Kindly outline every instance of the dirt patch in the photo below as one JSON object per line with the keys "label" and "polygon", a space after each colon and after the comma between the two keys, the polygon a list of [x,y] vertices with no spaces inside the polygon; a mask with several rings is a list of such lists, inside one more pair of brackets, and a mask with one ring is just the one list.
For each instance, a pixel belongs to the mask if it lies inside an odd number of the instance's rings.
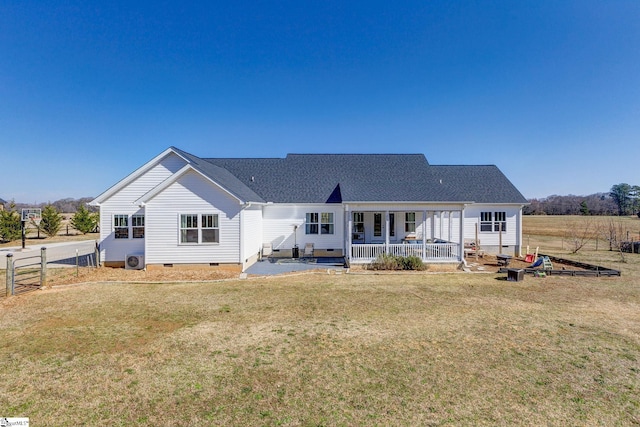
{"label": "dirt patch", "polygon": [[115,268],[107,267],[91,268],[87,267],[78,269],[70,268],[49,269],[47,275],[47,285],[52,286],[88,282],[169,282],[192,281],[211,281],[234,278],[238,278],[238,273],[230,271],[210,269],[188,270],[190,269],[175,269],[167,268],[144,270],[127,270],[123,268]]}
{"label": "dirt patch", "polygon": [[[475,257],[467,257],[466,260],[468,266],[467,268],[472,271],[477,271],[498,272],[499,268],[506,267],[498,264],[498,261],[495,255],[486,255],[483,257],[479,257],[476,261]],[[526,262],[524,258],[512,257],[507,268],[520,269],[524,269],[531,268],[532,262]],[[552,262],[554,270],[586,270],[574,265],[564,264],[556,261]]]}

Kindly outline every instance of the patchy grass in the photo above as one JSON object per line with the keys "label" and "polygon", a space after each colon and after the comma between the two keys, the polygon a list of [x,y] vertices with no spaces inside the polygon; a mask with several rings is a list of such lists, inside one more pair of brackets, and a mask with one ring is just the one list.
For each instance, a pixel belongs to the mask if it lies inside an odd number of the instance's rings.
{"label": "patchy grass", "polygon": [[363,425],[500,424],[625,425],[640,423],[640,285],[630,277],[610,279],[550,277],[511,283],[494,274],[420,274],[394,275],[333,275],[309,274],[268,279],[207,283],[74,285],[3,300],[0,315],[0,406],[4,416],[28,416],[36,425]]}
{"label": "patchy grass", "polygon": [[[345,275],[305,274],[262,279],[213,281],[221,276],[193,276],[194,272],[170,272],[181,276],[151,276],[152,272],[105,269],[68,269],[49,275],[55,284],[77,281],[132,280],[139,283],[96,283],[57,287],[0,301],[0,416],[27,416],[35,425],[264,425],[269,426],[376,425],[639,425],[640,413],[640,255],[628,254],[623,263],[618,253],[589,247],[571,256],[557,231],[566,217],[524,217],[525,242],[545,253],[622,270],[622,278],[528,277],[522,282],[506,282],[503,275],[454,273],[354,274]],[[170,283],[153,283],[166,278]],[[629,219],[630,227],[640,223]],[[211,280],[188,283],[183,280]]]}

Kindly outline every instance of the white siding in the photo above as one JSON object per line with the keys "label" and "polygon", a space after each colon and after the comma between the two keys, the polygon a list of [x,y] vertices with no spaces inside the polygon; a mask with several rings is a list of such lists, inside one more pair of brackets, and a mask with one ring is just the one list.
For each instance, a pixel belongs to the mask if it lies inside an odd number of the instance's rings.
{"label": "white siding", "polygon": [[241,254],[244,262],[245,262],[252,257],[259,254],[262,248],[262,237],[263,233],[262,226],[262,208],[259,206],[250,206],[242,211],[241,217],[242,219],[241,227],[242,231],[242,244],[243,254]]}
{"label": "white siding", "polygon": [[145,239],[128,239],[114,239],[113,220],[113,214],[125,214],[130,216],[135,213],[144,215],[145,211],[133,203],[185,165],[185,161],[173,153],[162,159],[145,173],[102,203],[100,207],[100,237],[101,259],[105,261],[124,261],[127,254],[144,254]]}
{"label": "white siding", "polygon": [[[240,206],[239,201],[195,172],[188,172],[148,202],[146,207],[147,217],[147,231],[145,260],[146,264],[179,264],[240,263]],[[216,244],[191,244],[187,245],[179,243],[179,230],[180,214],[204,214],[202,213],[218,214],[219,218],[220,242]]]}
{"label": "white siding", "polygon": [[[316,205],[270,205],[264,207],[263,222],[263,241],[272,243],[273,249],[291,249],[296,243],[302,250],[306,243],[313,243],[315,249],[343,249],[344,231],[344,214],[342,205],[332,204],[320,204]],[[314,234],[306,235],[305,230],[306,213],[334,213],[334,234]],[[298,227],[294,236],[294,226]]]}
{"label": "white siding", "polygon": [[[497,253],[501,252],[505,247],[510,248],[510,252],[514,249],[519,250],[521,243],[521,231],[519,228],[518,220],[521,209],[520,205],[516,206],[506,205],[485,205],[475,204],[465,208],[464,235],[465,239],[474,239],[476,234],[476,223],[478,226],[478,235],[482,248],[490,252]],[[502,244],[503,248],[500,248],[500,232],[482,232],[479,227],[481,212],[506,212],[506,231],[502,233]]]}

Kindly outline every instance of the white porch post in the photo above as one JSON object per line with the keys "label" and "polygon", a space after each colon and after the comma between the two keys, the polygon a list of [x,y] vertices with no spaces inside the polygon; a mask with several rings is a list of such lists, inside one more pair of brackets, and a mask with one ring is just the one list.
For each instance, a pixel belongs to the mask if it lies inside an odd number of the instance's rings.
{"label": "white porch post", "polygon": [[345,255],[348,262],[352,261],[351,260],[352,250],[352,238],[353,234],[352,232],[353,224],[353,220],[352,216],[351,211],[348,205],[345,206],[345,213],[346,227],[345,227],[347,235],[345,239],[345,247],[346,245]]}
{"label": "white porch post", "polygon": [[459,225],[460,229],[459,238],[459,261],[463,261],[464,257],[464,213],[465,205],[463,205],[460,211],[460,221]]}
{"label": "white porch post", "polygon": [[514,250],[514,255],[517,256],[522,257],[522,248],[523,244],[522,239],[523,238],[522,231],[522,206],[516,214],[517,231],[516,234],[516,247]]}
{"label": "white porch post", "polygon": [[454,211],[450,210],[448,212],[448,233],[447,240],[450,241],[452,240],[452,216],[453,212]]}
{"label": "white porch post", "polygon": [[389,248],[390,232],[389,228],[390,224],[390,219],[389,210],[385,211],[385,253],[389,254]]}
{"label": "white porch post", "polygon": [[422,259],[425,260],[426,258],[426,231],[427,215],[427,211],[423,209],[422,216]]}

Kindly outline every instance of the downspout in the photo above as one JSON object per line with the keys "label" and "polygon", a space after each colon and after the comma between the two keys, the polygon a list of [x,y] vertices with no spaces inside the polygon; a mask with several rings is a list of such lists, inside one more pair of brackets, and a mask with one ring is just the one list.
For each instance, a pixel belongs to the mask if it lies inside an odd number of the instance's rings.
{"label": "downspout", "polygon": [[241,209],[239,213],[239,260],[242,266],[242,272],[244,273],[247,267],[247,261],[245,254],[246,252],[244,242],[244,238],[245,232],[244,227],[244,210],[248,208],[252,205],[252,202],[246,202],[241,204]]}

